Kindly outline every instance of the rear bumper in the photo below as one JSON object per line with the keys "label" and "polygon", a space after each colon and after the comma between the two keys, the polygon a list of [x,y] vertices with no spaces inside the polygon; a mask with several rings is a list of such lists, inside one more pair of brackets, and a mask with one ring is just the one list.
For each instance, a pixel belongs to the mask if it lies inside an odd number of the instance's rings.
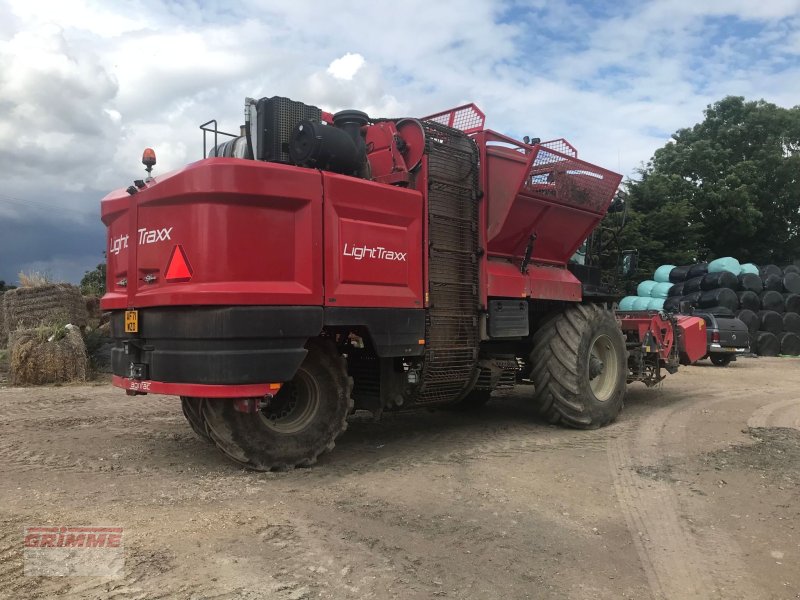
{"label": "rear bumper", "polygon": [[112,384],[127,391],[129,395],[145,395],[149,393],[206,398],[258,398],[277,393],[280,388],[280,383],[241,385],[211,385],[180,383],[169,383],[147,380],[140,380],[114,375],[112,379]]}
{"label": "rear bumper", "polygon": [[[116,385],[132,391],[208,397],[253,397],[268,393],[268,384],[288,381],[293,377],[306,355],[305,345],[308,339],[320,334],[323,324],[323,311],[321,307],[292,306],[251,306],[193,307],[146,308],[139,310],[139,333],[131,334],[124,333],[124,311],[114,311],[111,320],[111,334],[115,344],[111,354],[111,365]],[[212,386],[239,387],[238,395]]]}
{"label": "rear bumper", "polygon": [[745,347],[740,347],[724,346],[720,344],[716,343],[711,343],[708,347],[709,353],[720,354],[745,354],[749,352],[749,348]]}

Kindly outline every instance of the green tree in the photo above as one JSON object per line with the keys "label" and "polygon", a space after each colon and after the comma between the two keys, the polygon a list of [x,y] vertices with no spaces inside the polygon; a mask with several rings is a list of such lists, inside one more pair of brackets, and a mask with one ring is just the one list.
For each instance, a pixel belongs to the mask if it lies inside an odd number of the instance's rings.
{"label": "green tree", "polygon": [[757,263],[788,262],[800,256],[800,107],[782,108],[762,100],[747,102],[741,97],[730,96],[708,107],[703,121],[692,127],[678,130],[667,144],[658,150],[640,174],[641,180],[627,182],[631,210],[629,226],[623,235],[623,245],[640,248],[642,270],[646,272],[663,263],[684,264],[694,260],[728,255]]}
{"label": "green tree", "polygon": [[106,263],[100,263],[93,271],[86,271],[80,283],[81,294],[89,296],[101,296],[105,293],[106,285]]}

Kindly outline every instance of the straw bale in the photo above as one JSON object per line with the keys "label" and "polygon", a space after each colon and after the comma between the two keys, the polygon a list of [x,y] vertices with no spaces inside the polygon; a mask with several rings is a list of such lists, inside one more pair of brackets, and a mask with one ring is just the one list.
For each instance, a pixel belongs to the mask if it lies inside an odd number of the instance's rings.
{"label": "straw bale", "polygon": [[65,329],[50,328],[20,329],[11,332],[9,342],[9,362],[10,372],[9,380],[12,385],[37,385],[86,381],[88,369],[88,359],[85,345],[79,329],[75,327]]}
{"label": "straw bale", "polygon": [[4,316],[5,312],[4,305],[4,292],[0,291],[0,348],[5,347],[7,340],[7,331],[5,325],[5,320]]}
{"label": "straw bale", "polygon": [[60,324],[70,323],[80,327],[87,326],[87,314],[86,305],[77,287],[69,284],[48,284],[35,287],[23,287],[8,291],[4,296],[6,326],[10,332],[16,329],[37,327],[41,325]]}

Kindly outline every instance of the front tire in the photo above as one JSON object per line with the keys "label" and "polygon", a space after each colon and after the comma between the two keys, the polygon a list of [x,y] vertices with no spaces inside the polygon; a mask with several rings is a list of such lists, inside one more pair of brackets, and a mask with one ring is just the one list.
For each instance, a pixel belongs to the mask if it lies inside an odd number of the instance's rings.
{"label": "front tire", "polygon": [[198,398],[181,396],[181,404],[183,413],[192,430],[201,439],[209,443],[213,443],[206,430],[205,423],[202,416],[202,408],[203,398]]}
{"label": "front tire", "polygon": [[534,401],[541,415],[550,422],[581,429],[594,429],[608,424],[615,420],[623,406],[627,374],[627,354],[624,338],[612,311],[594,304],[579,304],[568,307],[545,320],[534,334],[531,361],[533,366],[531,377],[535,386]]}
{"label": "front tire", "polygon": [[713,365],[720,367],[725,367],[729,365],[733,360],[734,356],[727,354],[715,354],[710,354],[710,359]]}
{"label": "front tire", "polygon": [[333,449],[336,439],[347,427],[346,417],[353,410],[352,379],[347,375],[345,359],[339,355],[333,343],[314,340],[308,344],[308,354],[292,380],[284,385],[268,405],[255,414],[238,412],[230,400],[205,400],[203,404],[203,416],[209,436],[226,456],[248,468],[261,471],[281,470],[312,465],[323,452]]}

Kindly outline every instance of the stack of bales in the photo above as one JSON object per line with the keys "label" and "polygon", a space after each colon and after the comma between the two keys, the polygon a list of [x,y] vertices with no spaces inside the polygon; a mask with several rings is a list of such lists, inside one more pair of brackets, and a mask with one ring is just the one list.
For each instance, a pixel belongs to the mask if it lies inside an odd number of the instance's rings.
{"label": "stack of bales", "polygon": [[6,292],[3,296],[3,306],[5,325],[9,333],[10,381],[15,385],[53,383],[85,380],[88,364],[85,345],[79,329],[87,324],[86,305],[77,287],[67,284],[48,284],[22,287]]}
{"label": "stack of bales", "polygon": [[636,292],[640,295],[667,280],[671,285],[661,306],[644,305],[645,301],[637,297],[626,297],[619,303],[622,310],[638,310],[658,308],[671,312],[679,312],[682,305],[721,316],[735,316],[746,324],[751,334],[751,349],[762,356],[800,355],[800,268],[790,265],[782,269],[774,265],[767,265],[760,268],[751,263],[741,264],[734,257],[724,257],[711,262],[682,266],[664,265],[655,271],[653,283],[642,282]]}
{"label": "stack of bales", "polygon": [[3,295],[6,326],[9,332],[22,328],[36,327],[43,324],[64,323],[70,323],[78,327],[85,327],[87,323],[87,314],[85,302],[77,287],[69,284],[59,283],[51,283],[28,287],[22,287],[8,291]]}
{"label": "stack of bales", "polygon": [[5,314],[3,301],[4,293],[3,291],[0,291],[0,348],[4,348],[6,344],[7,340],[7,331],[6,331],[4,315]]}

